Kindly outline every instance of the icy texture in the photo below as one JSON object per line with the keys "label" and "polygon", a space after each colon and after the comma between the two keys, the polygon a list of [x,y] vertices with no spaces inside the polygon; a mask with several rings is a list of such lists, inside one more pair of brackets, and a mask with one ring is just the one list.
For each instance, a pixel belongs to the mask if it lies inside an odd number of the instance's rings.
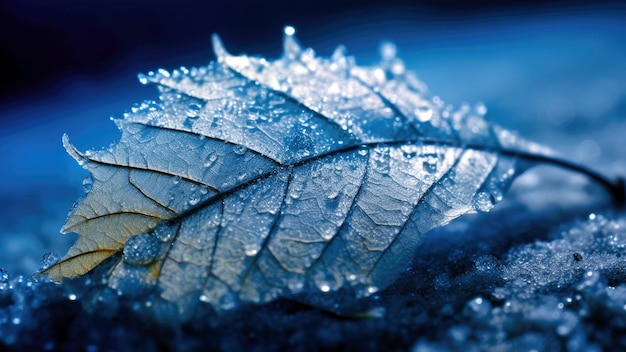
{"label": "icy texture", "polygon": [[122,249],[105,279],[110,287],[122,294],[154,301],[153,314],[166,322],[177,316],[186,320],[203,301],[217,310],[233,309],[240,302],[264,303],[288,294],[350,290],[358,297],[366,297],[390,285],[409,263],[424,234],[466,213],[489,211],[502,197],[514,177],[526,168],[509,150],[536,151],[535,146],[485,122],[483,104],[471,109],[465,105],[456,110],[427,95],[424,85],[394,56],[391,44],[383,47],[380,66],[359,68],[341,47],[329,59],[316,57],[311,49],[302,50],[290,30],[285,32],[284,55],[277,61],[228,54],[216,36],[213,47],[219,60],[206,67],[155,72],[139,78],[142,83],[155,83],[160,89],[160,102],[146,102],[133,108],[118,125],[122,133],[120,141],[107,149],[80,153],[64,138],[66,149],[90,174],[86,196],[73,211],[62,231],[79,233],[80,237],[62,260],[44,272],[55,280],[83,274]]}
{"label": "icy texture", "polygon": [[[626,263],[626,215],[623,211],[592,213],[568,223],[562,215],[547,213],[530,215],[526,209],[513,206],[497,212],[455,222],[452,226],[439,229],[427,237],[410,269],[404,272],[396,284],[357,303],[341,293],[335,297],[346,311],[340,316],[298,303],[298,296],[263,305],[242,305],[239,309],[216,314],[205,305],[199,305],[188,323],[181,326],[160,327],[145,319],[144,312],[154,308],[158,302],[144,300],[136,285],[131,286],[134,296],[107,288],[105,267],[98,268],[91,275],[68,281],[63,286],[21,277],[12,277],[0,270],[0,345],[11,350],[80,350],[90,346],[101,351],[139,348],[143,350],[246,349],[253,345],[264,350],[351,348],[366,350],[392,349],[422,351],[496,350],[501,351],[537,350],[599,351],[626,349],[623,332],[626,327]],[[524,225],[529,222],[545,224],[530,229]],[[494,220],[505,217],[508,221],[494,226]],[[473,235],[464,237],[469,228]]]}

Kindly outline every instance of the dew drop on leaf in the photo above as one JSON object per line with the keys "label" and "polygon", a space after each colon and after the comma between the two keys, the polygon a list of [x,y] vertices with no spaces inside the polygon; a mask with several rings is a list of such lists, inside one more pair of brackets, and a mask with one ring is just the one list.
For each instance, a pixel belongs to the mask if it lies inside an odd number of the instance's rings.
{"label": "dew drop on leaf", "polygon": [[422,163],[423,168],[427,173],[434,174],[437,172],[438,159],[436,157],[432,156],[428,156],[426,160]]}
{"label": "dew drop on leaf", "polygon": [[92,188],[93,184],[93,177],[90,175],[86,177],[83,180],[82,188],[84,193],[88,193]]}
{"label": "dew drop on leaf", "polygon": [[251,257],[257,255],[259,248],[255,245],[246,245],[245,248],[245,255]]}
{"label": "dew drop on leaf", "polygon": [[382,43],[381,44],[379,49],[381,58],[384,61],[388,61],[393,60],[396,56],[397,52],[397,48],[395,44],[391,42],[387,41]]}
{"label": "dew drop on leaf", "polygon": [[423,105],[414,110],[415,115],[417,119],[421,122],[426,122],[430,121],[433,115],[433,111],[429,106]]}
{"label": "dew drop on leaf", "polygon": [[163,77],[168,78],[170,77],[170,73],[166,70],[162,68],[158,69],[158,75],[159,75]]}
{"label": "dew drop on leaf", "polygon": [[200,202],[200,198],[194,195],[192,196],[191,196],[188,202],[188,203],[190,206],[194,206],[198,204]]}
{"label": "dew drop on leaf", "polygon": [[41,269],[44,270],[48,268],[54,264],[59,260],[59,256],[57,254],[53,252],[49,252],[49,253],[44,254],[40,264]]}
{"label": "dew drop on leaf", "polygon": [[494,208],[494,201],[493,196],[486,192],[480,192],[476,197],[474,203],[475,209],[480,212],[487,212]]}
{"label": "dew drop on leaf", "polygon": [[216,154],[210,154],[206,160],[204,164],[204,168],[205,167],[209,168],[208,167],[212,166],[217,159],[218,158]]}
{"label": "dew drop on leaf", "polygon": [[234,145],[233,148],[233,152],[238,155],[244,155],[247,150],[247,148],[245,146],[241,145]]}
{"label": "dew drop on leaf", "polygon": [[191,103],[188,108],[187,115],[187,117],[191,119],[195,119],[198,118],[199,114],[200,109],[201,111],[201,107],[199,104],[195,103]]}
{"label": "dew drop on leaf", "polygon": [[149,79],[148,78],[145,74],[141,73],[136,76],[141,84],[145,85],[149,83]]}
{"label": "dew drop on leaf", "polygon": [[487,112],[487,108],[485,104],[481,102],[480,102],[476,104],[474,109],[475,109],[476,114],[477,114],[480,116],[484,116]]}
{"label": "dew drop on leaf", "polygon": [[149,234],[140,234],[131,237],[126,243],[123,252],[123,261],[132,265],[146,265],[154,261],[160,252],[161,245],[156,237]]}
{"label": "dew drop on leaf", "polygon": [[288,288],[293,292],[297,292],[301,290],[304,286],[304,281],[302,277],[295,277],[287,281]]}
{"label": "dew drop on leaf", "polygon": [[376,293],[378,290],[379,289],[375,286],[368,286],[366,290],[366,293],[369,295]]}

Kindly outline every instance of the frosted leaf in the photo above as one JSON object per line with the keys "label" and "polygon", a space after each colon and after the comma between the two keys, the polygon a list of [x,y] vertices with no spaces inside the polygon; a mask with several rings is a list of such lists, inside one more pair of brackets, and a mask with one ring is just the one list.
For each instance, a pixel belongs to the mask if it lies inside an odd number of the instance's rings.
{"label": "frosted leaf", "polygon": [[[217,62],[198,68],[151,72],[140,77],[140,82],[158,85],[160,101],[142,103],[116,122],[122,133],[119,141],[106,150],[81,153],[63,137],[67,152],[92,174],[91,186],[82,202],[73,210],[62,231],[79,233],[78,240],[61,261],[45,271],[54,281],[86,273],[117,252],[106,278],[107,285],[121,294],[137,297],[153,292],[151,311],[156,316],[186,319],[201,301],[218,310],[234,308],[240,301],[264,303],[283,295],[308,291],[331,292],[344,287],[362,298],[388,287],[410,261],[424,234],[466,213],[490,210],[529,163],[518,163],[519,157],[539,148],[502,129],[486,124],[483,107],[450,109],[438,97],[432,98],[414,74],[407,72],[392,46],[382,46],[383,61],[375,67],[361,67],[340,47],[331,58],[321,58],[299,45],[290,26],[285,30],[284,55],[278,60],[228,54],[218,37],[213,37]],[[477,300],[466,308],[472,314],[484,314],[489,304]]]}

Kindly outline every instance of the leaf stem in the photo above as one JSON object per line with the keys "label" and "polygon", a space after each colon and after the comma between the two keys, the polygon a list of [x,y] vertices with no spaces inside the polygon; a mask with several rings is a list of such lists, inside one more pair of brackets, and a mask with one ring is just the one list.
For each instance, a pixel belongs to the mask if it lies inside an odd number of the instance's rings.
{"label": "leaf stem", "polygon": [[[610,194],[615,205],[620,206],[626,205],[626,189],[624,180],[621,176],[614,182],[604,175],[580,164],[553,156],[538,154],[526,151],[475,144],[467,144],[463,145],[450,141],[424,138],[420,140],[410,139],[406,140],[382,141],[348,144],[342,147],[319,154],[292,161],[286,160],[279,168],[296,167],[335,154],[353,151],[363,147],[375,147],[379,145],[391,146],[408,144],[429,145],[437,145],[476,150],[518,158],[535,163],[543,163],[556,166],[586,175],[599,184]],[[188,210],[168,220],[167,224],[173,224],[202,209],[208,204],[225,197],[260,180],[270,177],[279,171],[275,169],[267,172],[234,187],[220,192],[215,196],[197,204]]]}
{"label": "leaf stem", "polygon": [[626,190],[624,178],[619,176],[615,182],[606,176],[585,166],[563,159],[551,156],[531,153],[523,151],[507,149],[501,149],[499,152],[504,155],[520,158],[537,163],[543,163],[561,167],[568,170],[586,175],[588,177],[593,180],[606,189],[606,190],[611,196],[615,204],[619,206],[622,206],[626,204]]}

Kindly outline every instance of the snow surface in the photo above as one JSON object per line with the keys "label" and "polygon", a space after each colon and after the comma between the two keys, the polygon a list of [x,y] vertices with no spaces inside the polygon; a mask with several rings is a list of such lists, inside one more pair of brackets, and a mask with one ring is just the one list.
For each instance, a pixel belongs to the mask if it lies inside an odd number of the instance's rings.
{"label": "snow surface", "polygon": [[[115,292],[92,278],[77,279],[63,286],[28,278],[37,268],[37,258],[52,248],[62,253],[69,243],[56,233],[70,204],[81,192],[79,167],[70,166],[72,183],[52,172],[53,188],[44,182],[28,184],[32,197],[11,193],[5,181],[2,190],[3,200],[16,206],[3,212],[0,267],[8,269],[0,271],[0,347],[15,350],[147,350],[170,349],[273,350],[284,349],[297,350],[341,348],[364,350],[404,350],[425,351],[460,350],[566,350],[577,351],[626,349],[626,211],[610,207],[606,196],[583,177],[541,168],[520,178],[503,203],[491,213],[465,217],[430,233],[418,250],[413,264],[391,288],[357,302],[340,293],[306,298],[327,307],[333,301],[332,311],[301,303],[302,297],[289,297],[268,304],[243,306],[236,310],[217,314],[207,306],[198,310],[190,322],[180,327],[158,326],[140,319],[135,312],[147,309],[143,303],[119,298]],[[467,88],[465,100],[484,99],[490,120],[519,130],[526,138],[537,140],[610,175],[626,174],[626,154],[622,143],[626,130],[626,63],[613,58],[626,56],[626,46],[607,45],[605,50],[589,50],[584,41],[561,50],[568,52],[570,70],[559,70],[547,79],[538,72],[524,71],[524,64],[517,67],[514,74],[529,75],[528,81],[499,88],[484,83],[477,89],[486,92],[481,96]],[[522,43],[517,48],[531,61],[538,50],[550,50],[550,40]],[[444,99],[450,87],[421,75],[433,92],[440,92]],[[571,72],[576,72],[585,83],[582,88],[572,83]],[[462,52],[441,54],[443,58],[463,57]],[[115,113],[108,108],[100,112],[105,125],[107,114]],[[403,46],[399,45],[400,54],[408,63],[413,55],[402,54]],[[49,265],[57,257],[47,256],[41,266]],[[488,64],[483,72],[501,69]],[[17,137],[0,141],[16,143]],[[442,60],[433,60],[426,70]],[[445,59],[439,69],[445,70]]]}

